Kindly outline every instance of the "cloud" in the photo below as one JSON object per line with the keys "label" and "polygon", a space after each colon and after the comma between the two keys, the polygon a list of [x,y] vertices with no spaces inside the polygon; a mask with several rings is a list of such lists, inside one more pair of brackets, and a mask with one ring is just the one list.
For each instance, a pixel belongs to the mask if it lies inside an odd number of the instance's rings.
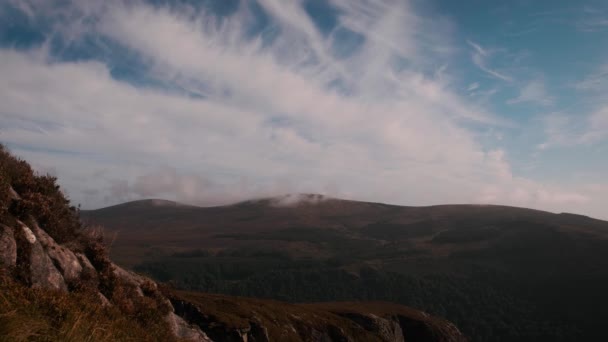
{"label": "cloud", "polygon": [[572,115],[566,115],[562,113],[553,113],[547,116],[543,119],[543,123],[546,137],[546,141],[537,147],[542,150],[562,146],[590,145],[602,142],[608,138],[608,106],[603,106],[589,114],[584,116],[580,119],[573,118]]}
{"label": "cloud", "polygon": [[586,32],[602,32],[608,30],[608,19],[605,17],[599,17],[595,16],[592,18],[586,18],[583,20],[579,21],[576,25],[579,31]]}
{"label": "cloud", "polygon": [[[298,2],[260,1],[268,23],[263,29],[256,29],[261,19],[245,1],[228,17],[202,8],[173,5],[153,5],[143,2],[73,2],[69,7],[31,6],[33,18],[47,17],[56,27],[45,44],[25,49],[0,48],[0,139],[23,157],[54,168],[72,198],[90,208],[138,198],[157,197],[207,205],[288,193],[321,193],[331,196],[415,205],[464,202],[504,203],[556,210],[582,201],[577,189],[567,191],[515,176],[503,148],[485,148],[477,139],[477,128],[505,126],[505,122],[477,103],[458,95],[448,83],[450,69],[443,68],[444,77],[432,76],[452,48],[447,34],[430,30],[434,19],[420,15],[408,1],[331,1],[340,11],[331,33],[322,35]],[[57,38],[69,37],[69,48],[98,51],[92,58],[66,58],[51,47]],[[344,42],[334,39],[336,30],[361,38],[344,54],[335,54]],[[491,52],[470,42],[482,65]],[[116,67],[125,56],[134,60],[128,72]],[[511,78],[486,68],[486,72],[505,81]],[[522,189],[514,196],[511,189]]]}
{"label": "cloud", "polygon": [[478,44],[473,42],[469,40],[467,40],[467,44],[474,48],[475,52],[479,55],[483,57],[487,57],[488,56],[488,52]]}
{"label": "cloud", "polygon": [[605,64],[598,68],[596,72],[589,75],[582,80],[576,83],[574,86],[577,90],[592,92],[592,93],[605,92],[608,88],[608,64]]}
{"label": "cloud", "polygon": [[474,51],[471,56],[473,63],[481,70],[495,78],[499,79],[506,82],[513,82],[513,77],[509,76],[487,66],[487,59],[492,55],[489,51],[483,48],[480,44],[467,40],[467,44],[471,46]]}
{"label": "cloud", "polygon": [[589,119],[589,128],[587,132],[580,139],[585,142],[594,142],[602,140],[608,137],[608,106],[605,106],[592,113]]}
{"label": "cloud", "polygon": [[474,82],[468,85],[470,86],[467,87],[467,91],[471,92],[474,91],[479,88],[479,84],[478,82]]}
{"label": "cloud", "polygon": [[554,104],[555,98],[548,93],[545,87],[544,82],[537,80],[533,80],[522,87],[519,91],[519,95],[514,98],[507,100],[507,104],[514,104],[531,103],[538,104],[544,106],[548,106]]}

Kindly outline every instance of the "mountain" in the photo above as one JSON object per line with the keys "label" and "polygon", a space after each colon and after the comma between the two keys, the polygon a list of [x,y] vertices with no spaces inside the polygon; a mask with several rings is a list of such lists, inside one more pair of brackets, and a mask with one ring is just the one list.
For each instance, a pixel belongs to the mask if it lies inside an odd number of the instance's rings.
{"label": "mountain", "polygon": [[234,295],[264,297],[294,302],[377,300],[397,302],[449,319],[475,341],[539,341],[608,340],[608,330],[601,328],[608,317],[608,295],[604,289],[608,286],[608,222],[569,213],[558,214],[516,207],[481,205],[445,205],[425,207],[409,207],[336,199],[313,194],[302,194],[252,200],[226,206],[198,207],[155,201],[138,201],[81,213],[88,223],[102,225],[112,240],[111,254],[117,262],[183,289],[205,291]]}
{"label": "mountain", "polygon": [[[116,265],[109,257],[102,230],[81,224],[78,210],[70,206],[53,177],[36,175],[27,163],[12,156],[0,144],[0,341],[242,341],[416,341],[463,342],[467,340],[452,323],[426,313],[399,305],[381,302],[322,303],[297,305],[268,300],[217,295],[188,291],[179,291]],[[152,200],[113,208],[127,212],[135,210],[165,209],[182,210],[192,208],[168,201]]]}

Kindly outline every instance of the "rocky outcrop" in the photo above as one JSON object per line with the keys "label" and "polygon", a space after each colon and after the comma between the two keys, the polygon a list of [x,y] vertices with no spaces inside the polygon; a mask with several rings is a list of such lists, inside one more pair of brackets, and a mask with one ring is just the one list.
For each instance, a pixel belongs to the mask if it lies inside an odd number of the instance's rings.
{"label": "rocky outcrop", "polygon": [[367,330],[373,332],[379,336],[384,340],[388,341],[401,342],[405,342],[405,337],[398,318],[396,317],[383,318],[373,314],[346,313],[341,315],[353,321]]}
{"label": "rocky outcrop", "polygon": [[429,321],[424,319],[425,316],[431,317],[423,313],[422,318],[418,317],[407,316],[402,314],[391,314],[386,317],[382,317],[373,313],[357,313],[348,311],[343,313],[337,311],[336,314],[349,319],[361,326],[366,330],[372,332],[383,340],[396,342],[415,341],[426,341],[431,342],[435,341],[450,342],[458,342],[464,339],[457,328],[452,324],[448,322],[442,322],[441,327],[436,324],[429,324]]}
{"label": "rocky outcrop", "polygon": [[[52,261],[54,266],[58,269],[66,282],[73,280],[78,279],[83,271],[83,267],[78,257],[69,249],[56,243],[50,236],[35,223],[32,226],[32,230],[43,248]],[[87,258],[79,258],[83,260]]]}
{"label": "rocky outcrop", "polygon": [[[35,221],[28,225],[20,221],[16,221],[20,228],[16,230],[0,223],[0,267],[11,269],[16,267],[18,263],[21,268],[21,276],[31,288],[41,288],[68,292],[69,288],[68,283],[80,281],[84,274],[96,280],[99,276],[97,270],[87,256],[82,253],[73,251],[67,247],[59,244],[42,229]],[[207,342],[212,341],[198,326],[188,323],[181,317],[176,315],[170,302],[167,298],[162,299],[170,309],[166,317],[167,322],[175,336],[182,340],[200,342]],[[114,264],[109,265],[115,279],[132,290],[135,295],[143,297],[152,290],[157,294],[158,285],[150,279],[126,270]],[[102,305],[109,306],[114,305],[106,296],[99,292],[97,294]]]}
{"label": "rocky outcrop", "polygon": [[436,342],[464,342],[468,340],[449,322],[403,306],[386,303],[344,303],[292,304],[248,298],[240,298],[220,295],[198,294],[187,292],[173,292],[170,297],[176,314],[197,325],[214,340],[231,342],[301,341],[311,342],[332,341],[354,342],[358,341],[373,342],[404,342],[409,341]]}
{"label": "rocky outcrop", "polygon": [[[201,342],[213,341],[197,326],[190,324],[176,314],[169,300],[161,295],[156,283],[149,279],[126,270],[112,263],[106,259],[93,261],[87,255],[78,241],[73,241],[71,245],[58,244],[32,216],[22,221],[15,217],[5,218],[0,223],[0,269],[14,274],[23,284],[33,288],[37,288],[68,292],[86,283],[91,288],[95,289],[99,288],[97,295],[100,305],[109,306],[117,305],[112,298],[102,293],[103,281],[108,282],[121,287],[120,294],[120,300],[130,300],[133,296],[143,298],[140,302],[153,301],[161,303],[159,308],[169,308],[165,319],[172,332],[179,340]],[[9,200],[14,203],[21,201],[21,196],[10,187]],[[131,303],[137,303],[136,297]]]}
{"label": "rocky outcrop", "polygon": [[179,299],[174,299],[170,301],[175,309],[175,313],[199,327],[203,329],[214,341],[237,342],[269,342],[270,340],[267,329],[260,322],[251,321],[245,326],[236,328],[228,326],[219,322],[211,315],[207,314],[196,305]]}
{"label": "rocky outcrop", "polygon": [[21,230],[21,239],[24,246],[18,252],[21,257],[20,263],[21,268],[24,272],[23,276],[32,288],[45,288],[57,290],[67,291],[67,286],[63,276],[55,266],[52,260],[39,240],[30,227],[19,221],[18,220]]}

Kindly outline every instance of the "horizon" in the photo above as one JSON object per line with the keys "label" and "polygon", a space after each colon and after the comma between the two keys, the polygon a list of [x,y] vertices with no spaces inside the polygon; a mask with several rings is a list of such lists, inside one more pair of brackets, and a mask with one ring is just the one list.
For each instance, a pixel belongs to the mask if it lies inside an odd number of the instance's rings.
{"label": "horizon", "polygon": [[[274,200],[278,200],[279,202],[272,204],[277,207],[287,207],[296,206],[302,203],[311,203],[301,199],[291,200],[284,204],[280,203],[280,200],[286,197],[297,196],[319,196],[324,198],[313,203],[318,204],[322,202],[331,200],[372,204],[384,205],[402,207],[419,208],[454,206],[492,207],[503,207],[516,209],[535,210],[557,215],[563,214],[580,216],[602,221],[608,221],[608,220],[572,212],[556,212],[524,207],[496,204],[457,203],[448,203],[424,205],[402,205],[385,202],[380,202],[331,197],[320,194],[302,193],[292,193],[268,197],[264,197],[252,198],[224,204],[210,205],[199,205],[191,204],[160,198],[143,198],[100,207],[96,208],[82,209],[86,211],[93,211],[100,210],[132,203],[143,202],[152,202],[156,201],[165,202],[180,206],[189,206],[197,208],[212,208],[233,206],[244,203],[257,201]],[[162,205],[162,203],[155,203],[152,205]]]}
{"label": "horizon", "polygon": [[608,49],[603,43],[608,37],[608,4],[601,1],[483,2],[360,0],[237,1],[203,0],[76,1],[10,0],[0,5],[0,142],[33,165],[38,172],[53,174],[74,203],[90,210],[151,197],[200,206],[224,205],[257,198],[305,193],[320,194],[341,199],[409,206],[444,205],[448,203],[515,206],[552,212],[582,214],[607,221],[608,185]]}

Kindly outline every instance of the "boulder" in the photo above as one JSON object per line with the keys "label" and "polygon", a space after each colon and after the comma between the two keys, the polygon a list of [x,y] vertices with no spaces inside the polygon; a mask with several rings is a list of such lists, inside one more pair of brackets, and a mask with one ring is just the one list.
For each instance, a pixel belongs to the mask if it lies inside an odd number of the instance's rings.
{"label": "boulder", "polygon": [[11,268],[16,265],[17,257],[17,248],[15,239],[14,234],[14,229],[10,227],[0,224],[0,267],[4,267]]}
{"label": "boulder", "polygon": [[56,267],[61,273],[65,280],[78,279],[82,272],[83,268],[76,255],[70,250],[56,243],[52,237],[51,237],[36,224],[32,224],[32,231],[51,259]]}
{"label": "boulder", "polygon": [[174,335],[180,339],[182,339],[194,342],[213,342],[198,326],[188,324],[184,319],[176,315],[173,311],[167,315],[167,320],[171,328]]}
{"label": "boulder", "polygon": [[116,277],[117,277],[134,288],[139,296],[145,296],[141,288],[144,283],[148,283],[155,287],[158,285],[154,282],[152,282],[148,279],[133,272],[128,271],[114,264],[113,265],[113,270]]}
{"label": "boulder", "polygon": [[29,253],[26,265],[32,288],[40,288],[53,289],[67,291],[67,287],[64,278],[54,265],[51,259],[46,252],[29,227],[21,223],[23,233],[26,239],[30,244]]}

